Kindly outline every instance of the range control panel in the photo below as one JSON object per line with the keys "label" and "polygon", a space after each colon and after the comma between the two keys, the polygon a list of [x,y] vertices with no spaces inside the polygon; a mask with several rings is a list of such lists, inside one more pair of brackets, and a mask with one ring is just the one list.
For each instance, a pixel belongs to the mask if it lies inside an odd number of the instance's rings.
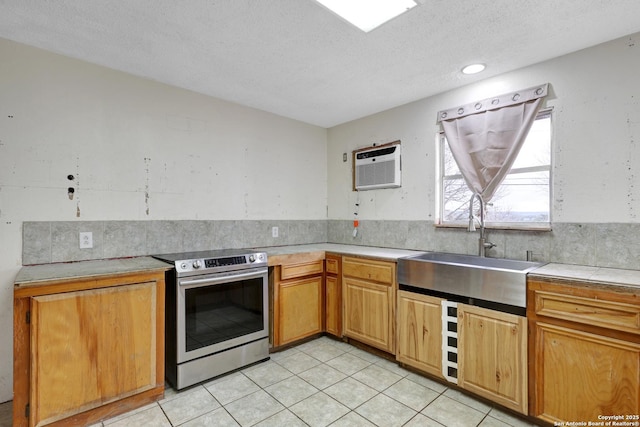
{"label": "range control panel", "polygon": [[154,255],[154,257],[170,263],[174,264],[177,272],[179,276],[186,273],[190,275],[194,274],[211,273],[237,270],[267,266],[267,254],[263,252],[249,252],[242,250],[220,250],[216,251],[208,251],[184,253],[159,255]]}
{"label": "range control panel", "polygon": [[247,263],[247,256],[233,256],[231,257],[206,259],[204,263],[206,268],[212,268],[225,266],[245,264]]}

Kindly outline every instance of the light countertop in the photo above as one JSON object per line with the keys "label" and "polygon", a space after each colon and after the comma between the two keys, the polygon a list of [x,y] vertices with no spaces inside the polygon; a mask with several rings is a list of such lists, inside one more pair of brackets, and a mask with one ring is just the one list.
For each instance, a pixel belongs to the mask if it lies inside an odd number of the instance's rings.
{"label": "light countertop", "polygon": [[[316,244],[312,244],[257,248],[257,250],[266,252],[268,257],[276,259],[281,256],[310,253],[332,253],[382,259],[384,260],[395,261],[399,258],[424,253],[424,251],[407,250],[354,245],[337,244],[327,243],[320,243]],[[274,265],[270,260],[269,265]]]}
{"label": "light countertop", "polygon": [[[32,285],[47,281],[76,279],[106,275],[114,275],[162,269],[171,269],[172,265],[151,257],[144,256],[140,257],[113,259],[80,261],[74,262],[35,265],[22,267],[15,279],[14,283],[16,287]],[[280,256],[315,253],[324,258],[324,253],[329,252],[347,255],[363,256],[394,261],[401,257],[422,253],[418,251],[349,245],[321,243],[317,244],[298,245],[260,248],[255,249],[266,252],[268,257],[277,262]]]}
{"label": "light countertop", "polygon": [[17,276],[14,282],[16,287],[25,286],[47,281],[84,278],[106,275],[114,275],[155,270],[166,270],[173,267],[169,264],[150,257],[135,257],[132,258],[93,260],[63,263],[56,263],[27,266],[22,267]]}
{"label": "light countertop", "polygon": [[574,265],[554,263],[549,263],[530,272],[529,276],[546,278],[583,281],[596,284],[635,287],[640,291],[640,271],[634,270]]}
{"label": "light countertop", "polygon": [[[113,275],[162,269],[171,269],[171,265],[147,256],[128,258],[84,261],[26,266],[21,269],[16,277],[15,282],[16,287],[48,281],[57,280],[74,279],[106,275]],[[269,259],[269,265],[274,265],[291,256],[306,254],[324,258],[325,253],[332,253],[381,259],[395,262],[398,258],[425,253],[422,251],[327,243],[254,248],[267,253]],[[528,276],[565,280],[574,280],[597,284],[633,287],[640,290],[640,270],[633,270],[553,263],[549,263],[530,272]]]}

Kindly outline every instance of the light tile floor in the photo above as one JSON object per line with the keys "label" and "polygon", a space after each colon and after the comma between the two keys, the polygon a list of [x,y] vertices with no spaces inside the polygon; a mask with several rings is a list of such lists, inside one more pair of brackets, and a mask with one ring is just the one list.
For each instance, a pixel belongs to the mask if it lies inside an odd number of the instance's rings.
{"label": "light tile floor", "polygon": [[180,392],[167,387],[164,400],[105,421],[94,426],[112,427],[161,426],[213,426],[217,427],[234,426],[280,427],[313,426],[368,426],[391,427],[396,426],[461,427],[480,426],[484,427],[529,426],[533,425],[444,385],[402,368],[396,364],[340,341],[323,337],[271,355],[270,360]]}

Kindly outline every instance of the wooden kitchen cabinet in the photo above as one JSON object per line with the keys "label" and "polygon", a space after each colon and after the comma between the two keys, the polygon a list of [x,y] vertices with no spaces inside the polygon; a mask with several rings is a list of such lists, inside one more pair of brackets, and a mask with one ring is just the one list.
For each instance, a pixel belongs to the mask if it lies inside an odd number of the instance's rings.
{"label": "wooden kitchen cabinet", "polygon": [[397,351],[396,358],[398,362],[414,367],[432,375],[442,378],[442,299],[434,297],[406,291],[398,291],[397,314]]}
{"label": "wooden kitchen cabinet", "polygon": [[458,304],[458,386],[523,414],[527,414],[527,329],[525,317],[515,315],[464,304]]}
{"label": "wooden kitchen cabinet", "polygon": [[640,415],[640,292],[628,288],[612,286],[600,286],[587,282],[545,279],[529,279],[527,315],[529,320],[530,337],[529,348],[531,362],[530,369],[530,414],[550,423],[557,423],[570,421],[597,422],[600,415]]}
{"label": "wooden kitchen cabinet", "polygon": [[50,281],[26,286],[16,285],[14,293],[14,426],[69,425],[88,425],[160,399],[164,392],[164,270],[152,272],[142,272]]}
{"label": "wooden kitchen cabinet", "polygon": [[342,258],[338,255],[327,254],[325,260],[325,331],[330,334],[338,337],[342,337],[342,285],[341,270]]}
{"label": "wooden kitchen cabinet", "polygon": [[322,259],[274,266],[274,295],[273,346],[278,347],[322,332],[323,322],[323,283],[324,263]]}
{"label": "wooden kitchen cabinet", "polygon": [[396,277],[396,263],[365,258],[343,257],[342,267],[343,271],[343,331],[344,335],[387,352],[395,354],[395,293],[397,288]]}

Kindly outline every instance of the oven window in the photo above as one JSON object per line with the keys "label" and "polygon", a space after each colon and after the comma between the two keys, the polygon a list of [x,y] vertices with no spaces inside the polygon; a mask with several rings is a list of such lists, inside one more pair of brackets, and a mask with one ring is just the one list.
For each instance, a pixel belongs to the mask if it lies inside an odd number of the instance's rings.
{"label": "oven window", "polygon": [[264,329],[263,297],[263,277],[248,280],[189,289],[185,290],[186,338],[186,348],[187,352],[222,342],[251,333],[260,331]]}

